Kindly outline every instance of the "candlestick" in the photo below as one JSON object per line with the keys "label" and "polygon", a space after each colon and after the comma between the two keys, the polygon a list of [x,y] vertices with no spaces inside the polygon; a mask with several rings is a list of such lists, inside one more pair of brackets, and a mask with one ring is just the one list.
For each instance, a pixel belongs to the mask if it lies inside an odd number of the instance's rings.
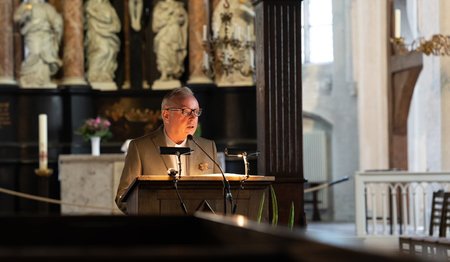
{"label": "candlestick", "polygon": [[205,25],[203,25],[203,41],[206,42],[207,40],[207,26]]}
{"label": "candlestick", "polygon": [[48,162],[47,137],[47,115],[45,114],[39,114],[39,169],[45,170],[48,166]]}
{"label": "candlestick", "polygon": [[204,67],[205,69],[209,69],[209,60],[208,55],[204,50],[203,52],[203,61]]}
{"label": "candlestick", "polygon": [[240,26],[238,26],[235,28],[234,35],[234,39],[239,40],[240,40],[241,31],[240,28],[241,30]]}
{"label": "candlestick", "polygon": [[401,36],[401,13],[400,9],[396,9],[395,12],[395,17],[394,30],[394,37],[396,38],[400,38]]}

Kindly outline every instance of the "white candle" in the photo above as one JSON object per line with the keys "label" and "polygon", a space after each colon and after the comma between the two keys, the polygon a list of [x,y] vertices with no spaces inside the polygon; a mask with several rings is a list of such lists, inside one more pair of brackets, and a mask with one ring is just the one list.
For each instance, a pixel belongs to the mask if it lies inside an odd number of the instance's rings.
{"label": "white candle", "polygon": [[395,17],[394,15],[395,20],[394,27],[394,37],[396,38],[400,38],[401,36],[401,13],[400,9],[396,9],[395,12]]}
{"label": "white candle", "polygon": [[247,25],[247,41],[250,42],[251,40],[251,32],[250,25]]}
{"label": "white candle", "polygon": [[255,67],[254,54],[254,50],[252,49],[250,49],[250,59],[249,57],[250,61],[250,65],[252,69],[253,68]]}
{"label": "white candle", "polygon": [[45,114],[39,114],[39,169],[47,169],[48,165],[47,151],[47,115]]}
{"label": "white candle", "polygon": [[207,40],[207,26],[205,25],[203,25],[203,41],[206,42]]}
{"label": "white candle", "polygon": [[234,39],[239,40],[240,40],[241,30],[240,26],[238,26],[235,28],[234,35]]}
{"label": "white candle", "polygon": [[204,50],[203,55],[203,63],[205,68],[208,69],[209,69],[209,62],[208,55]]}

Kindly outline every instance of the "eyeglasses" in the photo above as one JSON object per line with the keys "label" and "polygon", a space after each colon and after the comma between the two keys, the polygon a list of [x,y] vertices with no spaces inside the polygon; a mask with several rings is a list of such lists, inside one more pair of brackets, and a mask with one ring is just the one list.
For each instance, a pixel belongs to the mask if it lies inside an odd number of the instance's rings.
{"label": "eyeglasses", "polygon": [[167,108],[164,110],[173,111],[181,111],[181,113],[185,116],[193,116],[191,115],[198,117],[202,114],[202,110],[201,108],[199,109],[180,108]]}

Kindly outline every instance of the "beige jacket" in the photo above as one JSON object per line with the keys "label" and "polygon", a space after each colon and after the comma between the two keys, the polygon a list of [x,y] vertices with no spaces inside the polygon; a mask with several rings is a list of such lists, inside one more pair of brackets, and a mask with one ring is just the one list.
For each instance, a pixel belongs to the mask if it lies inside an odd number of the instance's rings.
{"label": "beige jacket", "polygon": [[[126,214],[126,202],[121,201],[128,188],[132,183],[136,177],[144,175],[166,175],[169,167],[171,167],[171,160],[169,155],[160,155],[160,146],[166,146],[166,142],[164,132],[162,126],[155,131],[149,134],[133,140],[130,142],[115,200],[118,207]],[[220,173],[219,169],[197,146],[194,142],[188,140],[186,146],[193,150],[192,154],[186,156],[186,162],[188,173],[185,175],[198,175],[216,173]],[[214,141],[198,137],[194,137],[195,141],[217,162],[217,149]]]}

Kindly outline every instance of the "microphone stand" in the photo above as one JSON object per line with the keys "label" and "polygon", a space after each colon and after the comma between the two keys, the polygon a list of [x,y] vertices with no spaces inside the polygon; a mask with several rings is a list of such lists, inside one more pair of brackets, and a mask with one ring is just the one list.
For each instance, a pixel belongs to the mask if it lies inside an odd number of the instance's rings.
{"label": "microphone stand", "polygon": [[181,178],[182,167],[181,166],[181,154],[178,150],[176,153],[177,158],[177,162],[178,170],[179,178]]}
{"label": "microphone stand", "polygon": [[[173,177],[174,187],[182,209],[185,214],[188,214],[186,206],[179,193],[177,184],[179,178],[181,178],[182,167],[181,166],[181,155],[189,155],[192,151],[194,151],[189,148],[185,147],[160,147],[160,154],[171,155],[176,155],[177,157],[177,161],[178,171],[177,171],[172,168],[171,167],[168,171],[168,175],[172,177]],[[177,172],[178,174],[178,179],[177,177]]]}
{"label": "microphone stand", "polygon": [[233,199],[231,191],[230,184],[224,173],[224,172],[218,163],[195,141],[192,135],[188,135],[187,138],[195,143],[206,156],[218,167],[221,173],[223,179],[224,193],[224,213],[226,216],[227,212],[227,199],[230,203],[231,208],[232,206],[232,212],[234,212],[235,211],[233,207]]}
{"label": "microphone stand", "polygon": [[169,173],[168,171],[169,176],[173,177],[174,186],[178,199],[180,203],[180,205],[183,211],[187,216],[188,213],[187,208],[179,193],[177,184],[178,180],[177,175],[177,171],[176,171],[173,169],[169,169]]}
{"label": "microphone stand", "polygon": [[236,200],[233,207],[233,214],[237,213],[236,212],[239,196],[240,190],[243,189],[244,189],[244,184],[247,179],[248,181],[249,175],[249,167],[248,156],[258,156],[259,154],[259,152],[248,154],[245,151],[241,153],[237,154],[229,154],[227,148],[225,148],[225,154],[226,156],[237,157],[242,157],[244,164],[244,171],[245,177],[240,181],[240,185],[238,191]]}

